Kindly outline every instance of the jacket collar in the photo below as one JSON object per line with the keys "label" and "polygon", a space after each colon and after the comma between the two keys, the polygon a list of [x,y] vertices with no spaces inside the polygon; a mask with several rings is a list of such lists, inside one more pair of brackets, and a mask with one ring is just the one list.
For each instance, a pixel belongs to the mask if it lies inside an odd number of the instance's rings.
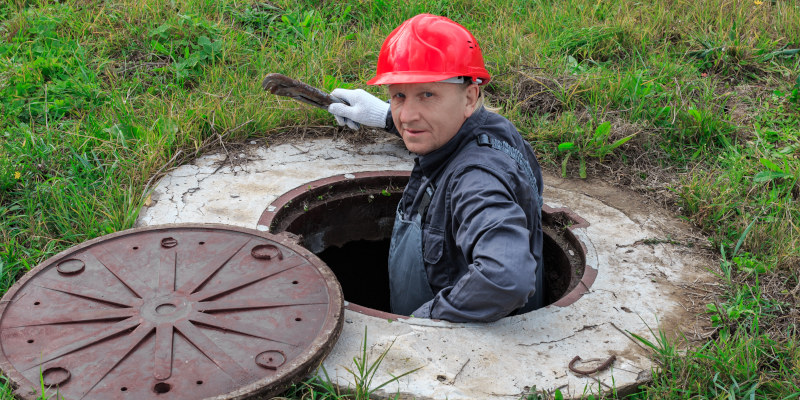
{"label": "jacket collar", "polygon": [[449,141],[439,148],[425,155],[417,157],[417,161],[422,169],[424,175],[428,177],[433,177],[446,164],[450,157],[475,137],[477,128],[484,124],[489,112],[482,106],[468,118],[464,122],[456,134]]}

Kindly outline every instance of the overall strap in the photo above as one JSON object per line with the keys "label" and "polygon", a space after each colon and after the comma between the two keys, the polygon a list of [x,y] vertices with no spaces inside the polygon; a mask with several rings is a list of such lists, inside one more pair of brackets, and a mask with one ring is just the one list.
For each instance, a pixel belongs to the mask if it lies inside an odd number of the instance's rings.
{"label": "overall strap", "polygon": [[538,202],[538,209],[541,210],[543,203],[543,199],[538,189],[537,180],[528,161],[522,153],[505,141],[491,137],[487,134],[483,133],[477,136],[478,145],[483,146],[488,146],[501,151],[513,159],[526,175],[531,186],[534,192],[535,197]]}
{"label": "overall strap", "polygon": [[436,189],[433,181],[430,181],[420,202],[418,209],[418,213],[421,217],[421,221],[424,222],[426,217],[427,213],[429,207]]}

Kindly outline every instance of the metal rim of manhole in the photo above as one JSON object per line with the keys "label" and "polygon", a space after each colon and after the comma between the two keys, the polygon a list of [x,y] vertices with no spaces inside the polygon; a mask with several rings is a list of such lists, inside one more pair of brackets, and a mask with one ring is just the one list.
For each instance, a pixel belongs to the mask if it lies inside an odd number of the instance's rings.
{"label": "metal rim of manhole", "polygon": [[200,398],[235,399],[256,395],[274,395],[312,372],[330,351],[342,330],[343,297],[339,284],[330,269],[314,255],[286,237],[230,226],[210,224],[179,224],[132,229],[94,239],[53,256],[26,274],[7,292],[0,303],[0,367],[22,398],[40,398],[40,388],[63,399],[196,399]]}
{"label": "metal rim of manhole", "polygon": [[[297,236],[300,243],[323,259],[334,272],[340,274],[343,269],[324,255],[328,248],[344,248],[350,243],[362,240],[372,241],[388,238],[391,232],[396,204],[410,176],[410,171],[367,171],[327,177],[303,184],[276,198],[262,213],[258,222],[258,229],[275,233],[288,232]],[[586,265],[586,247],[575,231],[589,226],[587,221],[568,208],[554,208],[543,205],[542,222],[545,232],[545,261],[556,268],[549,273],[546,269],[545,282],[557,283],[561,286],[548,301],[551,306],[565,307],[574,303],[589,291],[597,276],[596,266]],[[365,270],[351,276],[355,281],[351,283],[346,275],[338,275],[347,301],[346,308],[352,311],[385,319],[403,319],[407,317],[388,312],[388,304],[378,307],[365,304],[352,297],[356,290],[359,298],[369,298],[368,302],[375,303],[375,298],[387,297],[388,287],[384,290],[369,291],[374,275]],[[344,270],[358,269],[356,262],[346,261]],[[379,260],[372,259],[367,262],[370,266],[380,265]],[[368,257],[367,252],[358,251],[359,257]],[[557,282],[561,279],[566,278],[566,282]]]}

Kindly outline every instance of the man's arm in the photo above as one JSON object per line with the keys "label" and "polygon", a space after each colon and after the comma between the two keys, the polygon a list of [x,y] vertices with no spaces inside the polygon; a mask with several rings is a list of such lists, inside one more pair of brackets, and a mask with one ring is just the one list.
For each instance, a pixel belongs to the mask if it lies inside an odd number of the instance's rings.
{"label": "man's arm", "polygon": [[524,305],[535,289],[537,265],[530,247],[530,235],[525,212],[514,200],[510,189],[497,174],[485,169],[473,168],[459,175],[453,183],[451,202],[456,245],[469,263],[467,273],[452,285],[440,291],[432,301],[426,303],[412,314],[418,317],[426,317],[458,322],[481,321],[494,321],[506,316],[514,310]]}

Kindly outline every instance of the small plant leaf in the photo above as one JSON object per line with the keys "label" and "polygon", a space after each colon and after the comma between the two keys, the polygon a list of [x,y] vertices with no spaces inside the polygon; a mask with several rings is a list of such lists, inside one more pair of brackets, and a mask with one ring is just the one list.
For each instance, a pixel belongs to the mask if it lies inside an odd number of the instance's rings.
{"label": "small plant leaf", "polygon": [[643,337],[632,332],[628,332],[628,335],[629,334],[637,340],[639,341],[646,346],[649,347],[654,350],[658,351],[658,346],[657,346],[653,343],[647,339]]}
{"label": "small plant leaf", "polygon": [[783,49],[775,51],[766,54],[762,56],[762,61],[766,61],[776,57],[783,58],[791,58],[796,55],[800,54],[800,49]]}
{"label": "small plant leaf", "polygon": [[609,136],[611,126],[610,122],[606,121],[598,126],[595,131],[595,135],[594,133],[595,138],[601,137],[604,138]]}
{"label": "small plant leaf", "polygon": [[702,114],[696,109],[692,108],[687,111],[693,118],[694,118],[697,123],[700,123],[702,120]]}
{"label": "small plant leaf", "polygon": [[788,173],[783,172],[769,171],[761,171],[754,176],[753,181],[756,183],[761,183],[771,181],[775,179],[792,177],[792,175]]}
{"label": "small plant leaf", "polygon": [[164,55],[169,54],[169,51],[159,42],[155,40],[151,41],[151,48],[157,52]]}
{"label": "small plant leaf", "polygon": [[633,134],[626,137],[620,139],[605,147],[605,151],[610,151],[615,149],[624,144],[631,139],[632,139],[635,134]]}
{"label": "small plant leaf", "polygon": [[738,253],[740,249],[743,244],[746,237],[754,225],[757,220],[758,220],[759,216],[757,214],[748,225],[739,238],[732,254],[732,257],[735,257]]}
{"label": "small plant leaf", "polygon": [[337,88],[353,89],[355,85],[342,81],[334,76],[330,75],[323,75],[323,88],[329,92]]}
{"label": "small plant leaf", "polygon": [[563,142],[558,145],[558,150],[561,151],[568,151],[573,149],[574,147],[575,149],[575,144],[572,142]]}
{"label": "small plant leaf", "polygon": [[772,171],[779,172],[785,172],[785,171],[770,160],[765,158],[760,158],[759,160],[762,165],[763,165]]}

